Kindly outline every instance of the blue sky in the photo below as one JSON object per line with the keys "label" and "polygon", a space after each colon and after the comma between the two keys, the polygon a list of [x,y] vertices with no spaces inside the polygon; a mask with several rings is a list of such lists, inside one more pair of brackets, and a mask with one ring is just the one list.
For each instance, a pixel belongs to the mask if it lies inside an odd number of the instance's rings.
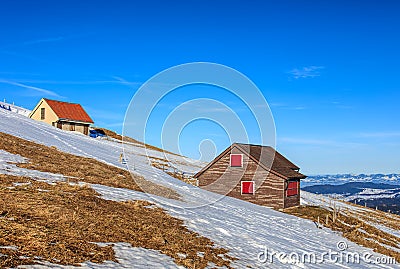
{"label": "blue sky", "polygon": [[[259,87],[269,104],[275,120],[278,150],[298,164],[304,173],[383,173],[400,172],[400,125],[399,116],[400,84],[399,80],[400,44],[400,3],[395,1],[252,1],[142,1],[2,1],[0,11],[0,98],[31,109],[41,97],[81,103],[99,126],[103,126],[120,132],[126,108],[137,89],[148,79],[162,70],[183,63],[200,61],[220,63],[231,67],[245,74]],[[184,154],[198,158],[198,142],[208,138],[216,140],[216,154],[229,144],[221,128],[206,122],[197,122],[198,126],[189,126],[182,134],[181,150]],[[215,94],[213,87],[197,87],[190,91],[222,99],[224,94]],[[152,136],[157,137],[159,130],[156,120]],[[166,106],[173,106],[175,102],[166,100]],[[182,101],[189,95],[183,94]],[[154,138],[154,145],[160,143]]]}

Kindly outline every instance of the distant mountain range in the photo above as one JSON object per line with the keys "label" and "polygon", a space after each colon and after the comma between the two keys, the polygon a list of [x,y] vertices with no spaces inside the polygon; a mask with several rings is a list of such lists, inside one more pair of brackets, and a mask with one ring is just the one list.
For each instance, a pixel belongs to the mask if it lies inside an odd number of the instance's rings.
{"label": "distant mountain range", "polygon": [[367,175],[363,174],[359,175],[343,174],[341,175],[322,175],[310,177],[302,181],[302,190],[313,193],[321,194],[361,205],[400,215],[400,174],[387,174],[389,175],[380,174]]}
{"label": "distant mountain range", "polygon": [[302,180],[301,186],[303,187],[320,184],[325,184],[338,185],[350,182],[365,182],[382,183],[389,184],[400,185],[400,174],[360,174],[354,175],[356,174],[337,174],[335,175],[319,175],[309,176],[305,179]]}

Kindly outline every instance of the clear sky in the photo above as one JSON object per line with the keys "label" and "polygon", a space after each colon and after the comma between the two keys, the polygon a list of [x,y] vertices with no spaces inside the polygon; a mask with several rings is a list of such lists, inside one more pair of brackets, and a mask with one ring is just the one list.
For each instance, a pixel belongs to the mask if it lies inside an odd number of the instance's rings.
{"label": "clear sky", "polygon": [[[400,64],[400,1],[219,1],[10,1],[1,1],[0,16],[0,98],[31,109],[40,98],[44,97],[82,104],[98,125],[121,132],[125,111],[132,97],[141,84],[160,71],[179,64],[198,61],[214,62],[229,66],[248,76],[261,90],[271,108],[276,123],[277,149],[301,167],[304,173],[383,173],[400,172]],[[196,139],[182,139],[181,152],[198,159],[198,141],[214,134],[222,134],[219,140],[214,137],[217,154],[229,143],[223,137],[223,131],[211,123],[203,122],[187,128],[182,134]],[[191,89],[205,96],[215,91],[210,87]],[[165,100],[166,105],[173,106],[175,101]],[[155,120],[154,136],[159,129]]]}

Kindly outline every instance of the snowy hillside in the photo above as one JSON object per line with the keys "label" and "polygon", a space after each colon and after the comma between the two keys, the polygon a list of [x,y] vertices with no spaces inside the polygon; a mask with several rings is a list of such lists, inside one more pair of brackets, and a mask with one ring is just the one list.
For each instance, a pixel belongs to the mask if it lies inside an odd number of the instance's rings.
{"label": "snowy hillside", "polygon": [[[144,147],[132,145],[125,146],[125,155],[128,162],[134,164],[135,172],[150,180],[175,190],[182,195],[182,201],[174,200],[125,189],[93,184],[92,187],[106,199],[117,201],[139,200],[148,200],[165,209],[169,214],[182,220],[189,229],[209,238],[218,245],[229,250],[229,255],[239,259],[232,263],[233,268],[331,268],[337,266],[344,268],[400,268],[400,266],[370,263],[364,261],[349,263],[342,261],[339,266],[325,257],[326,253],[370,253],[372,258],[388,258],[367,248],[359,246],[345,239],[339,234],[328,229],[318,229],[313,222],[239,200],[210,193],[182,182],[151,166],[149,162]],[[77,155],[96,159],[108,164],[126,169],[126,166],[119,162],[119,157],[123,149],[120,143],[104,140],[97,140],[77,134],[63,131],[35,121],[21,115],[0,109],[0,131],[15,136],[49,146],[54,146],[63,151]],[[119,263],[107,262],[103,264],[85,263],[83,268],[178,268],[169,257],[154,251],[130,247],[122,243],[114,247]],[[181,170],[191,174],[202,167],[203,163],[171,154],[165,156],[156,150],[147,152],[151,158],[167,159]],[[17,162],[23,161],[20,157],[1,152],[0,157],[0,173],[19,173],[25,176],[27,172],[7,163],[8,161]],[[311,254],[324,259],[323,261],[290,264],[290,256]],[[308,203],[316,203],[320,197],[310,194],[302,201]],[[25,267],[22,268],[67,268],[50,264]],[[40,178],[48,177],[48,175],[33,174],[28,176]],[[265,249],[271,256],[265,261]],[[273,257],[273,263],[269,262]]]}
{"label": "snowy hillside", "polygon": [[[358,206],[354,206],[353,204],[333,198],[325,196],[302,191],[302,197],[301,201],[302,205],[316,205],[324,207],[330,207],[334,205],[340,210],[345,210],[351,213],[351,214],[362,215],[364,219],[369,219],[369,223],[376,227],[380,229],[396,236],[400,238],[400,230],[396,230],[386,226],[384,221],[388,221],[376,216],[379,214],[386,214],[367,207]],[[395,224],[398,226],[400,222],[400,216],[390,214],[390,218],[395,220]]]}
{"label": "snowy hillside", "polygon": [[6,110],[25,116],[29,116],[31,110],[26,109],[15,105],[0,101],[0,110]]}

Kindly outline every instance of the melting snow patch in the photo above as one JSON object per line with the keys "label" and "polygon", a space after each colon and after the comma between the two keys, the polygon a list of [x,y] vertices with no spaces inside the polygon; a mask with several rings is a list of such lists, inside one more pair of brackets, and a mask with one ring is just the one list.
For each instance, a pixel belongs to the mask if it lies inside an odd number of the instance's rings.
{"label": "melting snow patch", "polygon": [[[33,170],[18,167],[16,164],[21,163],[25,163],[28,161],[19,155],[12,154],[3,150],[0,150],[0,174],[3,174],[15,176],[29,177],[29,178],[46,180],[57,181],[64,181],[65,177],[60,174],[55,174]],[[20,186],[19,184],[15,186]]]}
{"label": "melting snow patch", "polygon": [[31,182],[23,182],[21,183],[15,182],[12,184],[16,187],[23,186],[31,185]]}
{"label": "melting snow patch", "polygon": [[178,253],[177,256],[181,259],[186,259],[187,255],[186,254]]}
{"label": "melting snow patch", "polygon": [[95,243],[101,246],[113,245],[113,248],[115,252],[118,263],[110,261],[105,262],[100,264],[89,262],[82,263],[81,266],[66,266],[40,261],[36,261],[40,264],[19,266],[18,268],[31,269],[84,269],[107,269],[111,268],[122,269],[130,268],[137,269],[147,268],[151,269],[155,268],[176,269],[184,269],[184,267],[175,264],[172,258],[157,251],[141,248],[135,248],[126,243]]}
{"label": "melting snow patch", "polygon": [[3,249],[17,251],[18,249],[18,247],[16,246],[0,246],[0,249]]}
{"label": "melting snow patch", "polygon": [[49,190],[45,190],[45,189],[38,188],[37,190],[40,192],[51,192]]}
{"label": "melting snow patch", "polygon": [[26,159],[19,155],[12,154],[3,150],[0,150],[0,165],[4,163],[25,163],[26,161]]}

